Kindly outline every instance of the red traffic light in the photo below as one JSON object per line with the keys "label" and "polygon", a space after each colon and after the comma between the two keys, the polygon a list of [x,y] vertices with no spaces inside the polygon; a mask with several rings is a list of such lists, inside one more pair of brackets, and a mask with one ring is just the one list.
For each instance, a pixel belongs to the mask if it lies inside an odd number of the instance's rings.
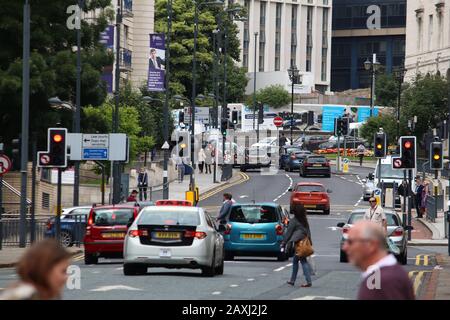
{"label": "red traffic light", "polygon": [[60,134],[55,134],[53,137],[53,141],[57,143],[61,142],[63,139],[62,135]]}
{"label": "red traffic light", "polygon": [[404,146],[406,149],[410,149],[412,145],[410,141],[406,141],[404,144]]}

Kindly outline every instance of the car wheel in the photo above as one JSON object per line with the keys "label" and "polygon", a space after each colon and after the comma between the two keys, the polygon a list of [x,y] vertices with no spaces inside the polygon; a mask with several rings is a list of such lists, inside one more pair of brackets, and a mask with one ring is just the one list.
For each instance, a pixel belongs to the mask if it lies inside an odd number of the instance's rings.
{"label": "car wheel", "polygon": [[202,275],[206,277],[214,277],[216,268],[215,267],[215,252],[212,259],[212,262],[211,266],[206,267],[202,267],[201,269],[202,271]]}
{"label": "car wheel", "polygon": [[224,257],[226,261],[230,261],[234,260],[234,256],[233,254],[229,252],[225,252],[225,257]]}
{"label": "car wheel", "polygon": [[215,273],[218,275],[223,275],[224,271],[224,257],[222,257],[221,262],[221,264],[216,268]]}
{"label": "car wheel", "polygon": [[63,247],[69,247],[73,246],[73,241],[72,236],[70,232],[66,230],[62,231],[61,230],[60,238],[60,242]]}
{"label": "car wheel", "polygon": [[246,172],[246,168],[241,166],[240,169],[241,172]]}
{"label": "car wheel", "polygon": [[98,257],[93,254],[85,253],[84,256],[84,260],[86,265],[98,264]]}
{"label": "car wheel", "polygon": [[327,174],[326,177],[327,178],[331,178],[331,174]]}
{"label": "car wheel", "polygon": [[330,209],[327,209],[323,211],[325,215],[330,215]]}
{"label": "car wheel", "polygon": [[125,275],[141,275],[146,273],[147,271],[147,266],[136,265],[130,264],[124,264],[123,269],[124,276]]}
{"label": "car wheel", "polygon": [[348,261],[348,259],[346,253],[344,251],[340,250],[340,262],[343,263],[347,263]]}
{"label": "car wheel", "polygon": [[277,259],[279,261],[287,261],[288,259],[288,257],[285,252],[280,252],[279,254],[278,252]]}
{"label": "car wheel", "polygon": [[401,254],[398,256],[398,261],[403,265],[407,265],[407,249],[405,249],[405,251]]}

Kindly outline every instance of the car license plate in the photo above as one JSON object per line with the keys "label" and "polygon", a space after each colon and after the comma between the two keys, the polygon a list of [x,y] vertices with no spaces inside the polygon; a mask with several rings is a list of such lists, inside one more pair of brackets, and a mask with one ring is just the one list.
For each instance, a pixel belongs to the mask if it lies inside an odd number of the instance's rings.
{"label": "car license plate", "polygon": [[113,232],[109,233],[102,233],[102,237],[105,238],[123,238],[125,237],[125,233],[121,232]]}
{"label": "car license plate", "polygon": [[160,258],[171,258],[171,250],[169,249],[160,249],[160,253],[159,254]]}
{"label": "car license plate", "polygon": [[156,238],[161,239],[180,239],[180,233],[178,232],[156,232],[155,235]]}
{"label": "car license plate", "polygon": [[304,205],[305,208],[316,208],[316,205]]}
{"label": "car license plate", "polygon": [[265,238],[264,234],[242,234],[242,238],[248,240],[252,240],[257,239],[255,240],[260,240]]}
{"label": "car license plate", "polygon": [[312,166],[317,167],[322,167],[322,165],[320,164],[315,164]]}

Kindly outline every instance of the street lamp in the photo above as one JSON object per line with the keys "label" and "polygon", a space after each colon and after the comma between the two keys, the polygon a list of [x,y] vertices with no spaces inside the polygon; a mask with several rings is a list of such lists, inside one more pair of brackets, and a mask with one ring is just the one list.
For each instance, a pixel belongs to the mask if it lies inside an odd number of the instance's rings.
{"label": "street lamp", "polygon": [[291,66],[288,70],[289,77],[291,81],[292,85],[291,98],[291,118],[290,129],[290,133],[291,145],[293,141],[293,133],[294,113],[294,84],[297,83],[299,76],[299,71],[295,65],[291,65]]}
{"label": "street lamp", "polygon": [[77,108],[67,101],[64,101],[60,100],[60,98],[56,96],[57,97],[52,97],[48,99],[48,101],[52,108],[60,110],[69,110],[73,112],[76,112]]}
{"label": "street lamp", "polygon": [[371,73],[371,81],[370,100],[370,117],[374,116],[373,115],[374,102],[375,80],[376,73],[379,68],[381,65],[376,59],[376,54],[373,54],[373,59],[371,62],[368,58],[364,63],[364,67],[366,71],[370,71]]}
{"label": "street lamp", "polygon": [[400,118],[401,98],[401,94],[402,84],[404,80],[404,76],[406,72],[405,68],[401,66],[400,66],[393,71],[394,75],[398,83],[398,92],[397,111],[397,140],[400,136]]}

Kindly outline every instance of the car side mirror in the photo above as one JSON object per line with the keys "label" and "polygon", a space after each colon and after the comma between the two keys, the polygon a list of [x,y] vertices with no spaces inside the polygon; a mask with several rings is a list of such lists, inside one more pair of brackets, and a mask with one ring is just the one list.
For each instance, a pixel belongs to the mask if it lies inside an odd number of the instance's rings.
{"label": "car side mirror", "polygon": [[343,222],[341,222],[337,224],[337,227],[342,228],[344,227],[345,223]]}
{"label": "car side mirror", "polygon": [[218,228],[217,226],[217,231],[220,232],[225,232],[226,230],[225,225],[221,224],[219,224]]}
{"label": "car side mirror", "polygon": [[293,190],[293,188],[289,188],[288,191],[288,192],[292,192]]}

